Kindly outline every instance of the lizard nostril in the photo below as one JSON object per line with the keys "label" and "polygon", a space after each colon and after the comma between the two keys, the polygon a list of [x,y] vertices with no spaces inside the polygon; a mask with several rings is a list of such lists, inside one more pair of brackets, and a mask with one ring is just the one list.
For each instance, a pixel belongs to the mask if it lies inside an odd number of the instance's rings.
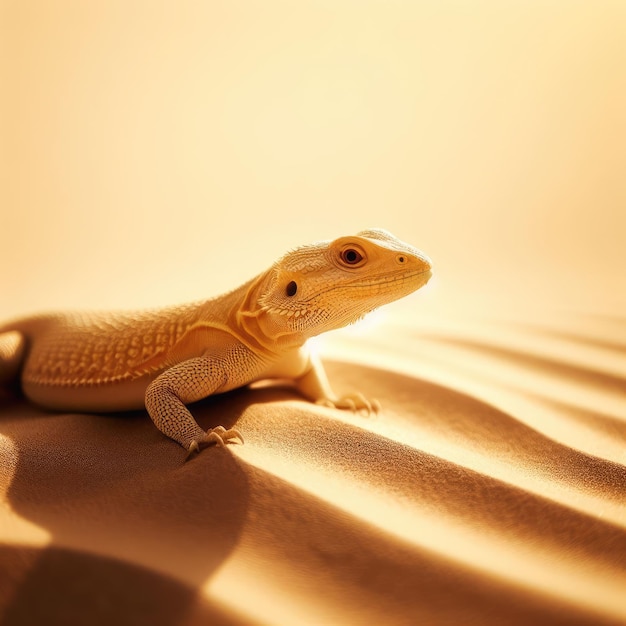
{"label": "lizard nostril", "polygon": [[411,254],[401,253],[396,255],[395,259],[397,264],[403,266],[410,266],[414,269],[424,271],[428,271],[432,269],[432,264],[429,258],[424,254],[420,252],[419,254]]}

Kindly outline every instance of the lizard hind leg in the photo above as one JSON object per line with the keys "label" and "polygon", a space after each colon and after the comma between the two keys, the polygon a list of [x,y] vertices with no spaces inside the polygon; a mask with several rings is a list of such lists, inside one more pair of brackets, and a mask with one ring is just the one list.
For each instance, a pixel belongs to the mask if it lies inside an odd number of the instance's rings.
{"label": "lizard hind leg", "polygon": [[17,331],[7,331],[0,334],[0,386],[7,386],[11,384],[17,384],[22,365],[25,358],[26,348],[26,340],[23,334]]}
{"label": "lizard hind leg", "polygon": [[329,383],[323,366],[317,357],[310,356],[310,369],[303,375],[294,381],[297,390],[307,399],[319,405],[362,413],[368,416],[378,414],[381,409],[380,403],[374,399],[367,399],[363,394],[356,392],[339,398],[334,393]]}

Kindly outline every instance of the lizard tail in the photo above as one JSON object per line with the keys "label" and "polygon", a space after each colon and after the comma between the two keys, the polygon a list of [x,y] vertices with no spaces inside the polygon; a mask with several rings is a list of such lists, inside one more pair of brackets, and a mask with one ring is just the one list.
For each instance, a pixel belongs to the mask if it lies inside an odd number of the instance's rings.
{"label": "lizard tail", "polygon": [[23,334],[18,331],[7,331],[5,332],[0,332],[0,386],[5,386],[17,382],[26,353],[26,340]]}

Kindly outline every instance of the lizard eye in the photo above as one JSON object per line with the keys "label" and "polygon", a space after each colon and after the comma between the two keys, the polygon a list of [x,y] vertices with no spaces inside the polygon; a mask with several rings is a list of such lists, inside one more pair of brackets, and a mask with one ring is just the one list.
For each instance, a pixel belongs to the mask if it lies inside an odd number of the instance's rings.
{"label": "lizard eye", "polygon": [[357,249],[353,247],[347,247],[340,252],[340,258],[342,262],[346,265],[352,266],[356,266],[360,264],[364,259],[364,255]]}
{"label": "lizard eye", "polygon": [[288,297],[292,297],[297,293],[297,289],[298,289],[296,281],[292,281],[287,284],[286,290],[286,294]]}

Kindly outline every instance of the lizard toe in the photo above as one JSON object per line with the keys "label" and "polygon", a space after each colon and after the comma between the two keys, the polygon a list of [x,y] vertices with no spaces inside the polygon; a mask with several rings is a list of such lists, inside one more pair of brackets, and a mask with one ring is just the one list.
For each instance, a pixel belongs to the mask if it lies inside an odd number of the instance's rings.
{"label": "lizard toe", "polygon": [[[220,431],[219,435],[224,443],[234,440],[238,439],[243,445],[244,439],[242,435],[238,430],[233,428],[229,429],[226,429],[222,427],[218,427]],[[216,429],[213,429],[214,433]]]}
{"label": "lizard toe", "polygon": [[202,447],[213,444],[219,447],[223,447],[227,442],[238,439],[243,445],[244,441],[242,434],[235,428],[227,429],[221,426],[218,426],[208,431],[198,438],[193,440],[189,446],[187,455],[185,461],[189,459],[200,452]]}
{"label": "lizard toe", "polygon": [[329,398],[323,398],[316,401],[316,404],[327,407],[361,413],[367,416],[376,415],[381,411],[381,406],[378,400],[369,400],[360,393],[357,392],[352,394],[344,396],[336,401]]}
{"label": "lizard toe", "polygon": [[223,446],[230,441],[238,439],[241,443],[245,443],[242,434],[235,428],[227,429],[222,426],[219,426],[207,431],[201,442],[214,443],[219,446]]}

